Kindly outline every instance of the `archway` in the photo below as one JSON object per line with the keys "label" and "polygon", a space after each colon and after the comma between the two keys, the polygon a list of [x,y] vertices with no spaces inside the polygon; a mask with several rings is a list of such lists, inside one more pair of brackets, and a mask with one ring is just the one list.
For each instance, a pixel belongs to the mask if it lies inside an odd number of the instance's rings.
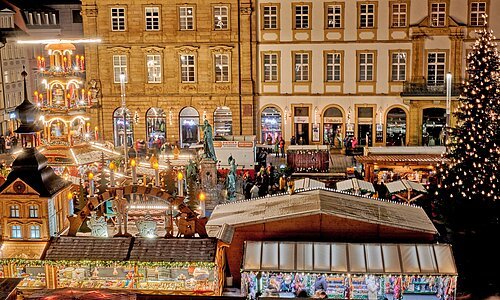
{"label": "archway", "polygon": [[190,145],[198,143],[200,136],[198,125],[200,124],[200,116],[198,112],[195,108],[191,107],[184,107],[180,112],[179,117],[180,135],[181,139],[180,140],[180,144],[181,148],[185,148],[190,146]]}
{"label": "archway", "polygon": [[223,107],[217,107],[217,108],[214,112],[214,135],[219,136],[233,135],[232,134],[232,113],[230,108],[225,106],[221,106]]}
{"label": "archway", "polygon": [[386,121],[386,146],[404,146],[406,143],[406,128],[407,116],[405,111],[402,108],[396,107],[389,110],[387,114]]}
{"label": "archway", "polygon": [[339,147],[341,146],[342,135],[343,125],[343,113],[339,108],[335,107],[329,107],[324,111],[323,116],[323,144],[336,145]]}
{"label": "archway", "polygon": [[123,146],[126,134],[127,146],[130,147],[133,145],[134,136],[133,129],[133,125],[131,113],[129,109],[126,109],[126,117],[124,122],[124,108],[120,107],[115,110],[113,114],[114,143],[116,147]]}
{"label": "archway", "polygon": [[149,141],[159,139],[163,142],[165,142],[166,136],[166,115],[165,111],[161,108],[155,107],[151,107],[146,113],[146,136]]}
{"label": "archway", "polygon": [[271,106],[264,109],[261,114],[261,142],[263,143],[267,142],[273,144],[283,136],[282,131],[282,118],[281,111],[277,107]]}
{"label": "archway", "polygon": [[446,110],[443,108],[428,108],[423,110],[422,127],[422,144],[428,146],[439,146],[444,145],[444,139],[446,123]]}

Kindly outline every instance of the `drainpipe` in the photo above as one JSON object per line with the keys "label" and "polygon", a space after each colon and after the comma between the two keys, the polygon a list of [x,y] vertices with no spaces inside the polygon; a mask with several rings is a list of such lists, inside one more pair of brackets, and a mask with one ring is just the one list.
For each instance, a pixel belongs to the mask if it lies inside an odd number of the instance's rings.
{"label": "drainpipe", "polygon": [[238,80],[239,90],[238,88],[239,104],[239,135],[242,135],[242,123],[243,125],[242,118],[242,88],[241,67],[241,18],[240,13],[241,15],[241,0],[238,0],[238,53],[238,76],[239,76]]}
{"label": "drainpipe", "polygon": [[[2,96],[3,103],[4,109],[4,117],[7,110],[7,106],[5,92],[5,85],[3,77],[3,58],[1,50],[6,46],[6,41],[4,37],[0,37],[0,76],[2,76],[1,80]],[[0,125],[1,132],[2,136],[5,132],[3,132],[4,130],[3,126]]]}

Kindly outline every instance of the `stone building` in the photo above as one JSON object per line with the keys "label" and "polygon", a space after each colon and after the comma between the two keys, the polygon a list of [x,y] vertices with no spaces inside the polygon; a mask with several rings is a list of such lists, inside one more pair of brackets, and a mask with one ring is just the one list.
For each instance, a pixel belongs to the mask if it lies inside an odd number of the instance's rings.
{"label": "stone building", "polygon": [[[474,31],[484,26],[483,14],[495,15],[500,9],[500,2],[487,0],[393,0],[359,1],[344,0],[294,1],[259,0],[253,5],[258,20],[254,25],[257,32],[258,49],[254,61],[258,68],[256,98],[258,108],[256,133],[263,142],[269,135],[274,139],[283,135],[287,141],[293,136],[308,143],[327,143],[336,137],[357,136],[360,145],[389,146],[442,144],[443,128],[446,122],[446,91],[447,73],[451,74],[451,106],[455,107],[459,92],[457,84],[465,78],[466,56],[474,41]],[[500,33],[500,24],[493,16],[489,25],[496,33]]]}
{"label": "stone building", "polygon": [[[99,131],[106,140],[113,140],[116,146],[122,146],[125,132],[129,144],[138,139],[150,140],[161,139],[173,143],[178,141],[181,147],[186,147],[199,141],[202,130],[198,126],[206,119],[213,125],[216,135],[254,134],[254,102],[252,77],[257,69],[253,59],[255,46],[252,37],[253,15],[250,3],[234,0],[214,3],[208,1],[172,2],[167,4],[163,1],[134,1],[82,0],[82,9],[85,38],[97,37],[102,39],[102,44],[86,46],[86,58],[88,62],[87,80],[100,83],[102,108],[98,116],[102,125]],[[124,121],[122,98],[126,106],[127,116]],[[124,93],[120,92],[123,84]]]}

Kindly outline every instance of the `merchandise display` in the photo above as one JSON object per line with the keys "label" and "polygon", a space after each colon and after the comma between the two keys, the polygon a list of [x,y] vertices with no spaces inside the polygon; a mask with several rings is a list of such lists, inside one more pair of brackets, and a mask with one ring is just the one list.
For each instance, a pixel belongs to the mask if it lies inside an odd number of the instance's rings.
{"label": "merchandise display", "polygon": [[17,267],[17,278],[23,278],[23,280],[19,283],[18,287],[23,288],[46,288],[46,283],[45,272],[44,267]]}
{"label": "merchandise display", "polygon": [[92,268],[84,267],[67,267],[59,270],[58,277],[58,288],[70,287],[75,288],[103,288],[153,290],[176,291],[209,292],[213,292],[215,287],[214,271],[202,268],[186,269],[171,269],[163,267],[150,268],[118,267],[96,267]]}
{"label": "merchandise display", "polygon": [[[455,299],[456,277],[452,276],[440,276],[380,275],[363,275],[333,274],[321,276],[321,274],[301,273],[243,272],[242,277],[242,291],[246,291],[250,299],[255,299],[258,292],[265,296],[288,298],[296,295],[297,291],[306,290],[309,296],[313,296],[317,290],[325,290],[329,299],[365,299],[370,300],[385,299],[400,299],[408,297],[412,299],[444,299],[451,300]],[[321,280],[326,280],[326,285],[322,284]]]}

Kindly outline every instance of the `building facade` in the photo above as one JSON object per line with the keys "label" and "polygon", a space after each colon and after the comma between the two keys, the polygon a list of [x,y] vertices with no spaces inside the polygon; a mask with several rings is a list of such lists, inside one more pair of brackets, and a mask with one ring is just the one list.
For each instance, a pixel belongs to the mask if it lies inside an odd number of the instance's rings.
{"label": "building facade", "polygon": [[[258,107],[256,134],[262,142],[283,136],[287,141],[293,136],[307,144],[335,144],[347,135],[358,137],[360,145],[392,146],[415,145],[443,145],[447,101],[455,108],[459,92],[458,85],[465,78],[466,56],[474,41],[474,31],[483,27],[485,23],[484,15],[500,11],[500,2],[487,0],[388,0],[354,1],[350,0],[292,1],[259,0],[254,5],[258,21],[256,25],[258,48],[254,63],[259,67],[256,90]],[[500,24],[492,17],[489,27],[496,32],[500,32]],[[446,88],[447,78],[451,78],[451,97],[447,97]]]}
{"label": "building facade", "polygon": [[115,146],[122,146],[125,139],[130,146],[136,140],[178,142],[180,147],[186,147],[200,140],[201,126],[206,118],[213,126],[215,135],[229,135],[252,134],[254,130],[254,105],[252,77],[256,69],[252,59],[255,48],[251,33],[252,23],[252,10],[250,4],[235,0],[214,3],[207,1],[174,2],[167,5],[162,1],[132,1],[82,0],[82,10],[85,38],[102,38],[102,43],[85,47],[88,64],[87,81],[99,82],[102,110],[95,118],[101,125],[98,132],[107,140],[113,140]]}

